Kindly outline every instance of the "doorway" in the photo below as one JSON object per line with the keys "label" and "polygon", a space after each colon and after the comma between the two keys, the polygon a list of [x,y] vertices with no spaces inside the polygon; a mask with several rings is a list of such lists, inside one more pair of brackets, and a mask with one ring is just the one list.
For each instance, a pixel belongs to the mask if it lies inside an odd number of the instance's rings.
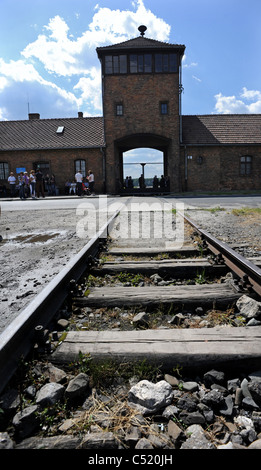
{"label": "doorway", "polygon": [[164,153],[160,150],[149,148],[137,148],[123,152],[123,186],[126,190],[127,188],[140,189],[155,189],[155,176],[159,181],[164,172]]}

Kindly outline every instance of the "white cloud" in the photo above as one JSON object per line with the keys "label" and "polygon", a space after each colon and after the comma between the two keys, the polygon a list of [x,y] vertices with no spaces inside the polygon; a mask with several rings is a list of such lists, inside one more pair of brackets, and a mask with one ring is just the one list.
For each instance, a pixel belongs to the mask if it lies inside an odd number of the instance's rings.
{"label": "white cloud", "polygon": [[112,10],[108,8],[99,8],[97,4],[94,10],[97,10],[93,17],[88,29],[79,37],[75,40],[68,38],[69,28],[64,19],[57,15],[49,20],[48,26],[44,26],[44,34],[39,35],[35,41],[27,45],[22,54],[26,59],[35,58],[42,62],[47,71],[62,76],[68,76],[88,73],[89,66],[88,61],[97,58],[95,48],[102,45],[112,44],[124,41],[139,35],[137,28],[143,22],[147,25],[149,37],[164,41],[169,38],[170,30],[170,26],[161,19],[156,17],[151,11],[145,8],[142,0],[137,0],[136,5],[136,11],[130,11]]}
{"label": "white cloud", "polygon": [[188,68],[197,67],[198,65],[198,63],[196,62],[192,62],[188,64],[186,63],[187,59],[186,53],[185,55],[184,53],[182,60],[182,67],[184,68]]}
{"label": "white cloud", "polygon": [[[101,98],[101,75],[100,70],[98,70],[94,66],[90,71],[90,72],[88,77],[81,77],[77,84],[74,86],[74,90],[80,90],[81,94],[80,103],[81,106],[84,102],[84,101],[89,102],[90,106],[92,107],[94,111],[98,111],[102,113]],[[90,115],[94,113],[90,111],[86,114]]]}
{"label": "white cloud", "polygon": [[[76,37],[72,33],[70,27],[62,17],[57,15],[49,19],[48,24],[42,27],[42,31],[33,42],[29,43],[21,52],[21,60],[6,62],[0,58],[0,87],[1,99],[8,86],[14,88],[14,84],[24,84],[23,89],[29,84],[41,87],[41,95],[52,95],[54,101],[57,105],[57,112],[66,116],[66,110],[80,109],[87,115],[101,112],[101,88],[100,65],[96,52],[96,47],[122,42],[139,35],[138,26],[144,23],[147,27],[146,36],[152,38],[163,41],[167,41],[170,34],[170,26],[144,6],[143,0],[136,0],[132,2],[133,11],[116,9],[104,8],[98,4],[94,7],[92,19],[86,30]],[[39,105],[44,106],[44,100],[39,97]],[[41,113],[41,108],[35,111]],[[17,91],[16,96],[20,96]]]}
{"label": "white cloud", "polygon": [[5,117],[7,114],[7,109],[5,108],[0,108],[0,120],[7,120],[7,118]]}
{"label": "white cloud", "polygon": [[[225,96],[220,93],[215,96],[216,102],[215,109],[218,113],[225,114],[250,114],[261,113],[261,91],[257,90],[249,90],[245,87],[243,87],[243,90],[238,98],[234,95],[230,96]],[[248,102],[252,100],[254,102]]]}
{"label": "white cloud", "polygon": [[7,81],[7,78],[11,78],[12,80],[20,82],[27,81],[40,81],[41,77],[32,64],[25,64],[23,60],[14,61],[12,60],[8,63],[4,61],[4,60],[0,58],[0,73],[2,75],[1,79]]}
{"label": "white cloud", "polygon": [[194,75],[192,75],[192,77],[195,81],[202,82],[202,80],[196,76]]}
{"label": "white cloud", "polygon": [[77,103],[76,97],[71,93],[61,88],[52,82],[44,79],[41,76],[37,71],[32,64],[25,64],[22,60],[14,61],[11,60],[9,63],[4,62],[3,59],[0,59],[0,74],[2,74],[2,77],[0,77],[0,91],[1,89],[1,83],[6,86],[12,82],[36,82],[46,87],[50,87],[57,92],[57,94],[70,101]]}
{"label": "white cloud", "polygon": [[8,85],[8,79],[7,81],[6,77],[0,77],[0,92],[4,90]]}

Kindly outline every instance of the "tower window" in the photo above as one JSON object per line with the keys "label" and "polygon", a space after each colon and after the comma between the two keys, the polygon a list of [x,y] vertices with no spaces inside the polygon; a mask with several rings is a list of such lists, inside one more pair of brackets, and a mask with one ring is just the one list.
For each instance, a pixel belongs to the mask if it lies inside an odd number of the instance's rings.
{"label": "tower window", "polygon": [[127,73],[127,56],[125,55],[117,55],[113,56],[111,55],[107,55],[109,56],[105,56],[105,73],[110,75],[111,74],[116,74]]}
{"label": "tower window", "polygon": [[130,57],[130,73],[137,73],[138,71],[138,61],[137,57],[139,57],[135,54],[131,54]]}
{"label": "tower window", "polygon": [[168,102],[161,102],[160,105],[160,114],[163,115],[167,115],[168,113]]}
{"label": "tower window", "polygon": [[105,68],[105,75],[121,74],[132,73],[130,74],[143,73],[174,73],[178,71],[178,58],[177,53],[157,53],[153,54],[149,53],[139,54],[135,54],[124,55],[126,54],[114,55],[106,55],[104,64]]}
{"label": "tower window", "polygon": [[145,73],[149,73],[152,72],[152,55],[150,54],[144,54],[144,71]]}
{"label": "tower window", "polygon": [[177,72],[177,54],[169,54],[165,53],[167,54],[155,54],[155,72],[158,73],[173,72]]}
{"label": "tower window", "polygon": [[116,116],[123,116],[123,104],[121,103],[117,103],[116,106]]}

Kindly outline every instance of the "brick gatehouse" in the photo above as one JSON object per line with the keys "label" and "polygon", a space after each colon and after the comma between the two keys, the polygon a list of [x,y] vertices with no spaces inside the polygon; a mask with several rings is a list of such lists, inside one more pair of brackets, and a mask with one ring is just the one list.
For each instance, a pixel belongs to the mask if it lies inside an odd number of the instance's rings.
{"label": "brick gatehouse", "polygon": [[[169,183],[164,191],[176,192],[187,191],[252,190],[261,189],[261,114],[214,115],[182,115],[181,108],[182,88],[182,59],[185,49],[184,45],[165,43],[145,37],[146,27],[140,26],[140,36],[118,44],[97,48],[97,54],[101,64],[103,112],[103,117],[85,117],[79,112],[77,118],[41,119],[39,114],[29,114],[29,119],[22,121],[0,121],[0,184],[8,187],[7,179],[11,171],[15,173],[23,167],[27,171],[40,167],[44,173],[55,174],[57,187],[63,193],[66,181],[73,181],[75,172],[80,169],[85,176],[90,168],[94,173],[96,193],[116,194],[136,191],[153,192],[153,188],[131,189],[126,190],[124,183],[124,152],[133,149],[147,148],[161,150],[163,157],[162,170]],[[145,165],[140,164],[142,172]]]}

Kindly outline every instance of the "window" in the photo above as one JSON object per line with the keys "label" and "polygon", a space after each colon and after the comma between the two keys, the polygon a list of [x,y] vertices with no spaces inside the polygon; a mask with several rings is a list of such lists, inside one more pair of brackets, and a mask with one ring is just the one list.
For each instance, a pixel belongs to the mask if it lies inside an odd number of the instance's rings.
{"label": "window", "polygon": [[152,72],[152,55],[150,54],[144,54],[144,71],[145,73],[149,73]]}
{"label": "window", "polygon": [[105,73],[107,74],[111,74],[113,73],[112,56],[105,56]]}
{"label": "window", "polygon": [[79,172],[80,171],[84,178],[85,176],[86,178],[86,161],[82,159],[80,160],[75,160],[75,173]]}
{"label": "window", "polygon": [[157,73],[172,72],[177,72],[177,54],[169,54],[165,53],[167,54],[155,54],[155,72]]}
{"label": "window", "polygon": [[8,163],[2,162],[0,162],[0,180],[3,180],[8,178],[9,176],[9,167]]}
{"label": "window", "polygon": [[127,56],[125,55],[114,55],[116,56],[108,55],[110,56],[105,56],[105,73],[108,74],[112,74],[127,73]]}
{"label": "window", "polygon": [[116,106],[116,115],[119,116],[123,116],[123,104],[121,103],[117,103]]}
{"label": "window", "polygon": [[177,58],[177,54],[169,54],[169,71],[172,72],[177,72],[178,68]]}
{"label": "window", "polygon": [[168,102],[161,102],[160,105],[160,111],[161,115],[167,115],[168,113]]}
{"label": "window", "polygon": [[152,72],[152,54],[131,54],[130,57],[130,73],[148,73]]}
{"label": "window", "polygon": [[245,176],[250,175],[252,172],[252,157],[250,156],[244,156],[240,157],[240,175]]}
{"label": "window", "polygon": [[137,73],[138,69],[138,64],[137,55],[135,54],[131,54],[130,57],[130,73]]}
{"label": "window", "polygon": [[160,73],[173,73],[178,71],[178,58],[177,53],[157,53],[153,54],[149,53],[132,54],[127,55],[122,54],[120,55],[109,55],[105,56],[105,74],[109,75],[116,74],[125,74],[128,72],[132,74],[141,73],[153,73],[151,72]]}
{"label": "window", "polygon": [[33,169],[35,170],[40,169],[41,172],[45,175],[49,173],[50,171],[50,166],[48,161],[42,162],[44,161],[33,162]]}

